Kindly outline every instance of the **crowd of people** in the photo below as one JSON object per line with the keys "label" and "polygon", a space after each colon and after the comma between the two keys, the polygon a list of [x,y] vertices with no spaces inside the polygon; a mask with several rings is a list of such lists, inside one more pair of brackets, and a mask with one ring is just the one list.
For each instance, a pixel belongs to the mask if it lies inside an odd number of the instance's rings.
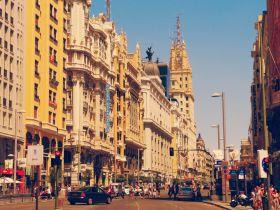
{"label": "crowd of people", "polygon": [[[264,187],[264,183],[260,185],[255,187],[253,191],[252,190],[253,208],[255,210],[263,210],[263,206],[266,204],[263,202],[267,202],[267,194]],[[279,210],[280,208],[280,201],[279,190],[275,189],[272,185],[269,190],[270,196],[270,205],[272,210]]]}

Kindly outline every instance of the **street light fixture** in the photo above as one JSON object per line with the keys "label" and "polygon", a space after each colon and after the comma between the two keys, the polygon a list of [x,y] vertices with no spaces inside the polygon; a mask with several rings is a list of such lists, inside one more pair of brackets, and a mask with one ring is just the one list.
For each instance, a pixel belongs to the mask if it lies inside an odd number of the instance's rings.
{"label": "street light fixture", "polygon": [[213,93],[212,96],[213,97],[221,97],[222,99],[222,107],[223,123],[223,134],[224,146],[223,150],[224,148],[224,160],[227,161],[226,148],[227,143],[226,138],[226,124],[225,109],[225,93],[223,92],[219,93],[215,92],[217,93]]}
{"label": "street light fixture", "polygon": [[17,166],[16,162],[17,158],[17,124],[18,114],[22,114],[26,112],[23,110],[19,110],[15,109],[15,137],[14,152],[14,172],[13,177],[14,175],[13,180],[13,193],[15,196],[16,192],[16,184],[17,172],[16,174]]}
{"label": "street light fixture", "polygon": [[213,128],[217,128],[218,136],[218,148],[220,151],[220,139],[221,141],[220,136],[220,125],[218,124],[214,124],[210,126]]}

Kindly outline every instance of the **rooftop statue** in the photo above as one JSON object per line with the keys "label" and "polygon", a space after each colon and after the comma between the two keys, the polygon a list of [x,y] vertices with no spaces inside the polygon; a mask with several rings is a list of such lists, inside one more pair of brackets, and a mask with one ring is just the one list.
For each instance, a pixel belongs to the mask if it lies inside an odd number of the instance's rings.
{"label": "rooftop statue", "polygon": [[152,61],[152,57],[154,53],[152,50],[152,46],[148,47],[148,49],[146,51],[146,55],[147,53],[146,60],[147,58],[150,63]]}

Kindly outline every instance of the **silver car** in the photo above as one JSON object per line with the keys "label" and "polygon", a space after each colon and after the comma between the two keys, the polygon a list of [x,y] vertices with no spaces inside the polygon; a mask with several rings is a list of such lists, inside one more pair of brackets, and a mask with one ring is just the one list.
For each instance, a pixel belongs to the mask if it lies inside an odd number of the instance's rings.
{"label": "silver car", "polygon": [[195,200],[195,195],[194,191],[192,187],[182,187],[184,186],[180,187],[178,192],[177,196],[176,196],[178,200],[187,199]]}

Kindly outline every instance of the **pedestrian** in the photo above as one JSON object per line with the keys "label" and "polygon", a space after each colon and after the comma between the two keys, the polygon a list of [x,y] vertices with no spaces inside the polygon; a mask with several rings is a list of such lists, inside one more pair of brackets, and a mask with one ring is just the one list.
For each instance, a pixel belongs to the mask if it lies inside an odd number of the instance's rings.
{"label": "pedestrian", "polygon": [[179,191],[179,184],[177,183],[176,182],[174,196],[174,201],[177,197],[177,195]]}
{"label": "pedestrian", "polygon": [[201,191],[200,185],[198,184],[196,191],[196,196],[198,201],[201,201],[202,200]]}

